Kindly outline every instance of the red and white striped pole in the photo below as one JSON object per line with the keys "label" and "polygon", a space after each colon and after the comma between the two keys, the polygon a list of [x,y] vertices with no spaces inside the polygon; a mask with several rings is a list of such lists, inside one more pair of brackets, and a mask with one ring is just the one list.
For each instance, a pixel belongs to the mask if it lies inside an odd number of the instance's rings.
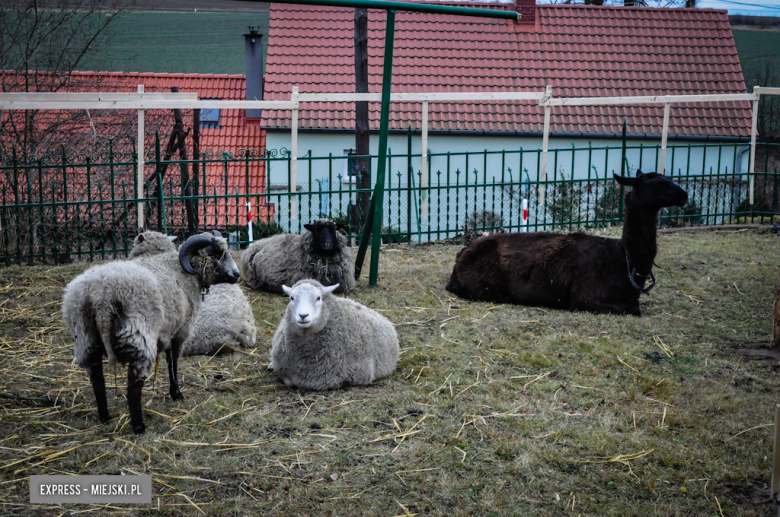
{"label": "red and white striped pole", "polygon": [[524,233],[528,231],[527,229],[528,219],[528,199],[522,199],[521,227],[520,231]]}
{"label": "red and white striped pole", "polygon": [[251,204],[248,200],[246,203],[247,209],[247,216],[248,222],[247,220],[248,234],[248,242],[251,243],[253,242],[252,219],[253,214],[252,213]]}

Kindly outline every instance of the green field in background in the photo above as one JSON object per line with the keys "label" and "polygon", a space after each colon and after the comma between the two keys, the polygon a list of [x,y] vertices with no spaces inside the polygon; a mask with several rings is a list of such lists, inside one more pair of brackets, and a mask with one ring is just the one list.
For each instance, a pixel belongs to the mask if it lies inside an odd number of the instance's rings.
{"label": "green field in background", "polygon": [[[780,31],[763,31],[741,30],[732,30],[734,38],[743,71],[743,74],[748,74],[751,69],[767,59],[780,60]],[[766,86],[779,86],[767,84]]]}
{"label": "green field in background", "polygon": [[269,13],[248,14],[200,13],[133,13],[123,13],[108,29],[109,43],[99,52],[79,66],[79,70],[121,71],[128,72],[245,74],[244,34],[248,31],[248,26],[258,26],[263,38],[263,53],[266,54]]}

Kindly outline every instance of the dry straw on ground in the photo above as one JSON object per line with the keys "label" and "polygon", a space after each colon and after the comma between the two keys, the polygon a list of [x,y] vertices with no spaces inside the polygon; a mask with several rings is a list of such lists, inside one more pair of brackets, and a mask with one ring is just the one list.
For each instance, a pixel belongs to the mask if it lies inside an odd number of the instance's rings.
{"label": "dry straw on ground", "polygon": [[[0,513],[17,515],[108,514],[157,515],[721,515],[765,515],[773,509],[760,502],[769,480],[773,410],[780,382],[775,360],[751,361],[728,351],[768,345],[774,284],[780,261],[780,238],[753,230],[670,234],[659,237],[658,287],[642,301],[643,318],[608,316],[466,302],[443,290],[458,246],[384,247],[380,264],[380,287],[368,287],[364,277],[350,297],[380,311],[397,325],[402,352],[396,373],[372,386],[320,393],[288,389],[266,370],[271,337],[287,303],[285,297],[248,292],[258,324],[258,348],[228,356],[182,358],[179,371],[185,400],[174,404],[167,395],[167,375],[144,389],[147,434],[135,437],[129,428],[124,398],[125,372],[106,371],[110,407],[116,418],[103,426],[98,422],[93,393],[86,375],[73,363],[72,348],[58,313],[63,287],[88,265],[0,269]],[[152,508],[83,505],[46,507],[28,505],[30,474],[151,474],[155,493]]]}

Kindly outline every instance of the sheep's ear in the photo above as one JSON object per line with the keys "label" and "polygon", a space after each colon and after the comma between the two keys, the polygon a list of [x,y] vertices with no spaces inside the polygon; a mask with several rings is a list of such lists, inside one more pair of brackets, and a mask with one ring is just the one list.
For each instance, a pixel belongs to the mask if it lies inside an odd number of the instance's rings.
{"label": "sheep's ear", "polygon": [[325,287],[323,287],[323,293],[325,294],[329,294],[336,290],[339,286],[340,284],[337,283],[337,284],[331,286]]}
{"label": "sheep's ear", "polygon": [[170,241],[173,242],[178,238],[175,236],[167,236]]}
{"label": "sheep's ear", "polygon": [[637,183],[635,178],[630,178],[622,176],[615,174],[613,174],[614,179],[620,184],[626,186],[633,186]]}
{"label": "sheep's ear", "polygon": [[285,293],[289,296],[293,296],[292,295],[293,290],[289,287],[285,285],[282,285],[282,288]]}
{"label": "sheep's ear", "polygon": [[145,238],[143,233],[142,233],[137,236],[138,242],[139,243],[140,243],[144,242]]}
{"label": "sheep's ear", "polygon": [[212,234],[213,236],[221,238],[222,236],[222,234],[216,229],[212,231]]}
{"label": "sheep's ear", "polygon": [[641,170],[637,169],[636,176],[638,178],[639,178],[645,174]]}
{"label": "sheep's ear", "polygon": [[336,229],[339,230],[348,229],[349,227],[349,225],[344,223],[340,223],[336,224]]}
{"label": "sheep's ear", "polygon": [[303,225],[306,230],[313,232],[314,230],[314,225],[312,224],[305,224]]}

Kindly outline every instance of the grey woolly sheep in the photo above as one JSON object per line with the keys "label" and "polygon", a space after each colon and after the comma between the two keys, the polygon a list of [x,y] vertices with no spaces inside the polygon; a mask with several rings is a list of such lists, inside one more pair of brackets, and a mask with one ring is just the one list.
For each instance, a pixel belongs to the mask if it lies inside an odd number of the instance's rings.
{"label": "grey woolly sheep", "polygon": [[145,255],[149,255],[167,252],[175,252],[177,247],[172,243],[176,240],[176,236],[170,236],[154,231],[147,231],[141,233],[135,237],[132,248],[127,258],[136,258]]}
{"label": "grey woolly sheep", "polygon": [[337,231],[340,226],[329,220],[316,220],[312,223],[303,226],[308,231],[301,235],[286,234],[278,235],[257,241],[248,247],[242,254],[240,262],[245,281],[254,289],[267,291],[283,294],[282,285],[292,285],[305,278],[312,278],[327,286],[338,284],[337,293],[345,292],[353,288],[355,284],[353,259],[344,236]]}
{"label": "grey woolly sheep", "polygon": [[184,356],[199,355],[212,355],[218,353],[223,353],[254,346],[257,332],[254,315],[247,299],[239,285],[227,284],[219,284],[212,287],[202,304],[195,323],[195,328],[191,337],[184,343],[183,352]]}
{"label": "grey woolly sheep", "polygon": [[170,380],[170,394],[174,401],[183,399],[178,382],[178,360],[182,345],[189,338],[201,301],[201,292],[216,284],[238,282],[239,272],[223,238],[197,235],[187,240],[177,252],[169,252],[137,258],[132,261],[117,261],[93,267],[77,277],[65,289],[62,308],[63,319],[74,340],[74,353],[77,364],[87,371],[95,393],[100,422],[112,419],[108,411],[101,357],[107,356],[109,364],[128,364],[128,382],[127,395],[131,426],[136,435],[144,432],[141,397],[144,381],[152,371],[158,354],[165,352]]}
{"label": "grey woolly sheep", "polygon": [[338,286],[325,287],[313,279],[300,280],[293,288],[283,286],[284,291],[291,297],[283,319],[273,337],[269,369],[275,370],[285,385],[316,390],[336,389],[349,385],[367,385],[390,374],[395,368],[399,355],[399,344],[394,325],[379,313],[349,299],[336,297],[332,294]]}

